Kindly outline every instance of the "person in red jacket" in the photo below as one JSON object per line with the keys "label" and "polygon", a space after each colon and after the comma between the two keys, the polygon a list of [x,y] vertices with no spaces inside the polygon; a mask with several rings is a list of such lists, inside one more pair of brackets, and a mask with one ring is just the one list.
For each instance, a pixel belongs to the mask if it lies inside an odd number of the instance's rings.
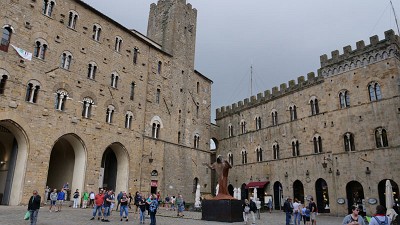
{"label": "person in red jacket", "polygon": [[102,215],[102,207],[104,202],[104,198],[103,189],[100,189],[98,194],[95,196],[94,203],[93,215],[91,219],[89,220],[94,220],[96,215],[96,212],[98,212],[98,219],[99,221]]}

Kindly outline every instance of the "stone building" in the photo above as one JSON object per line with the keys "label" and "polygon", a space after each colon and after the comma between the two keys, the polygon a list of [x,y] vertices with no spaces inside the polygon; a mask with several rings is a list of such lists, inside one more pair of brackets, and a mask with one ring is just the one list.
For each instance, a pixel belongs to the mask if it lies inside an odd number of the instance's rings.
{"label": "stone building", "polygon": [[210,161],[209,139],[211,130],[210,118],[211,88],[212,81],[194,69],[197,11],[184,0],[161,0],[151,6],[147,36],[123,26],[80,0],[2,0],[0,4],[0,22],[2,29],[0,54],[0,204],[12,205],[25,204],[33,189],[43,193],[46,186],[59,189],[67,182],[72,190],[96,190],[101,187],[130,192],[140,191],[153,193],[160,191],[162,195],[183,193],[188,202],[194,201],[193,185],[201,184],[201,191],[208,193],[211,189],[211,174],[201,163]]}
{"label": "stone building", "polygon": [[348,208],[354,204],[363,205],[367,213],[373,214],[376,204],[385,205],[385,180],[390,179],[393,186],[395,200],[399,198],[400,171],[397,165],[400,158],[400,71],[399,50],[400,38],[391,30],[385,33],[385,38],[381,40],[376,36],[371,37],[369,46],[362,41],[357,42],[355,51],[349,46],[343,47],[343,54],[333,50],[330,60],[326,55],[320,56],[321,66],[317,76],[313,73],[309,73],[306,80],[302,75],[297,81],[291,80],[288,85],[284,84],[234,104],[217,109],[216,118],[219,145],[216,153],[227,158],[233,165],[230,180],[230,191],[232,192],[239,187],[243,198],[251,196],[255,188],[262,201],[273,199],[274,207],[278,209],[286,196],[296,197],[304,203],[312,196],[316,202],[320,213],[330,213],[334,215],[342,215],[348,213]]}

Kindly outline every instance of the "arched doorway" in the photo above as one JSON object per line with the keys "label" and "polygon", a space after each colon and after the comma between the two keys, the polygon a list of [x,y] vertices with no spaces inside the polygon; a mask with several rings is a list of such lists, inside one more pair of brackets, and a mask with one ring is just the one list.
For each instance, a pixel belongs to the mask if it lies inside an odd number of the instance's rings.
{"label": "arched doorway", "polygon": [[279,181],[275,181],[273,189],[274,189],[274,196],[273,203],[274,201],[274,206],[276,210],[280,210],[282,205],[283,191],[282,185]]}
{"label": "arched doorway", "polygon": [[304,203],[304,188],[302,182],[298,180],[296,180],[293,184],[293,196],[294,198],[299,200],[300,202]]}
{"label": "arched doorway", "polygon": [[228,192],[233,198],[234,194],[234,188],[230,183],[228,186]]}
{"label": "arched doorway", "polygon": [[210,150],[212,151],[216,151],[218,148],[218,144],[219,144],[217,139],[215,138],[211,138],[210,141]]}
{"label": "arched doorway", "polygon": [[241,186],[241,198],[244,202],[244,199],[248,199],[248,189],[246,189],[246,185],[244,182]]}
{"label": "arched doorway", "polygon": [[83,190],[84,186],[85,173],[86,169],[86,152],[85,147],[81,139],[77,135],[73,134],[66,134],[58,139],[55,143],[53,147],[51,152],[46,185],[53,189],[55,188],[59,190],[68,182],[70,190],[67,193],[67,200],[69,200],[71,191],[76,189]]}
{"label": "arched doorway", "polygon": [[26,135],[23,129],[13,121],[9,120],[1,120],[0,123],[0,194],[0,205],[19,205],[21,199],[23,188],[23,183],[25,175],[27,157],[28,155],[28,147]]}
{"label": "arched doorway", "polygon": [[324,179],[320,178],[316,181],[315,185],[316,195],[316,203],[318,208],[318,212],[323,213],[329,213],[330,211],[329,195],[327,182]]}
{"label": "arched doorway", "polygon": [[346,193],[348,205],[348,210],[349,214],[352,213],[351,210],[351,206],[354,205],[361,205],[363,204],[364,196],[363,188],[361,184],[359,182],[355,181],[350,181],[346,186]]}
{"label": "arched doorway", "polygon": [[105,188],[114,190],[116,192],[124,191],[128,191],[129,165],[129,156],[125,148],[119,143],[113,143],[107,147],[103,154],[102,158],[100,171],[99,186]]}
{"label": "arched doorway", "polygon": [[392,192],[395,201],[399,199],[399,188],[397,184],[397,183],[390,179],[383,179],[385,180],[381,180],[378,184],[378,188],[379,200],[380,205],[387,207],[386,206],[386,197],[385,199],[386,191],[386,181],[389,180],[392,186],[393,194]]}

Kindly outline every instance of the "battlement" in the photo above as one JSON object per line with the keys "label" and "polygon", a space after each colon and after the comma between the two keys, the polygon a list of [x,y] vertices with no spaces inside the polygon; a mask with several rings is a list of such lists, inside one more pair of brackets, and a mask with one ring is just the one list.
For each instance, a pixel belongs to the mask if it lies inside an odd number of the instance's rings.
{"label": "battlement", "polygon": [[398,37],[393,30],[389,30],[384,32],[385,36],[381,41],[377,35],[370,37],[370,44],[366,46],[363,40],[356,42],[356,49],[352,51],[352,47],[350,45],[343,47],[343,54],[339,54],[339,50],[335,50],[331,52],[331,59],[325,54],[320,56],[321,69],[325,67],[329,67],[335,64],[340,63],[344,61],[351,61],[353,57],[359,56],[365,54],[369,52],[374,52],[374,58],[376,55],[375,53],[388,48],[390,45],[394,43],[398,46],[400,41],[399,35]]}
{"label": "battlement", "polygon": [[323,77],[319,75],[317,77],[314,72],[307,73],[307,81],[304,76],[297,77],[297,84],[295,80],[290,80],[288,84],[282,83],[279,88],[276,86],[271,89],[273,90],[267,90],[263,93],[259,93],[255,96],[252,96],[229,106],[224,106],[216,110],[216,118],[217,120],[222,118],[239,112],[246,109],[275,100],[282,97],[286,95],[323,82]]}
{"label": "battlement", "polygon": [[160,7],[164,7],[169,6],[175,3],[176,2],[187,6],[188,11],[192,11],[197,14],[197,9],[193,8],[192,4],[186,2],[186,0],[160,0],[156,3],[158,4],[152,3],[150,6],[150,10],[154,10],[157,6]]}

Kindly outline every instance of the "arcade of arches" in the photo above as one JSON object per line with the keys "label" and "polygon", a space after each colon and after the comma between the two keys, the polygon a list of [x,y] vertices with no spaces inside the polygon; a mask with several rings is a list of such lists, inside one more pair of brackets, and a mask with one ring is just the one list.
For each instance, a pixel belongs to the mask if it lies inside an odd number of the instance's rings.
{"label": "arcade of arches", "polygon": [[[0,205],[17,205],[21,203],[23,193],[28,191],[30,194],[31,190],[24,190],[27,184],[32,182],[32,178],[26,176],[28,155],[30,151],[27,136],[23,128],[13,121],[9,120],[2,120],[0,123]],[[65,134],[57,139],[54,143],[48,157],[47,178],[43,180],[43,186],[47,186],[60,190],[67,181],[71,190],[76,189],[84,190],[87,168],[87,152],[85,144],[80,137],[75,134]],[[129,156],[126,149],[119,143],[111,143],[104,151],[101,161],[101,168],[98,169],[104,172],[99,175],[99,187],[104,187],[111,188],[115,190],[128,190],[129,160]]]}

